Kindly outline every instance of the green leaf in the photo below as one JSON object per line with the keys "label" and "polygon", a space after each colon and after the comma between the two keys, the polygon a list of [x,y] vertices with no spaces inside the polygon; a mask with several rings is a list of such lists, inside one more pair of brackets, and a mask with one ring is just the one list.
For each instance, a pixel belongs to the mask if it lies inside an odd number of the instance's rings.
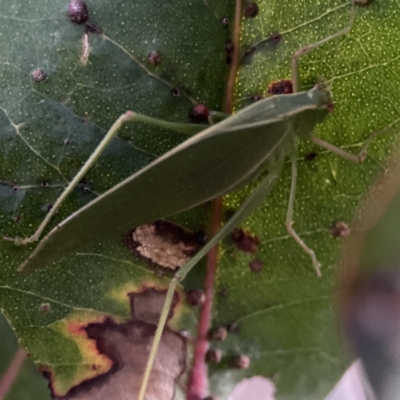
{"label": "green leaf", "polygon": [[[145,3],[88,1],[90,22],[101,28],[104,34],[89,33],[90,53],[86,67],[81,62],[84,28],[68,21],[66,1],[33,1],[2,4],[0,84],[0,234],[9,237],[32,235],[47,211],[119,115],[129,109],[155,117],[185,123],[194,101],[205,103],[211,109],[221,110],[228,73],[225,46],[231,35],[234,3],[226,1],[179,1],[179,5],[155,0]],[[332,302],[339,242],[328,231],[334,220],[349,221],[355,207],[391,147],[393,136],[381,135],[373,143],[368,160],[362,165],[353,165],[304,142],[300,147],[298,188],[295,205],[295,229],[316,252],[323,265],[323,278],[317,280],[309,259],[285,232],[284,224],[289,190],[289,167],[267,202],[243,226],[262,241],[255,256],[239,252],[229,240],[224,243],[220,259],[214,322],[215,327],[238,321],[238,331],[216,346],[224,350],[222,363],[210,367],[211,391],[226,399],[235,383],[243,377],[258,374],[274,379],[278,398],[302,397],[320,399],[328,392],[349,363],[338,332]],[[114,332],[135,323],[155,325],[137,318],[130,300],[155,289],[166,290],[169,279],[157,277],[148,264],[122,245],[120,236],[60,261],[55,267],[22,277],[14,273],[17,266],[29,255],[33,248],[18,248],[9,242],[1,242],[0,305],[35,362],[52,375],[53,390],[61,396],[81,382],[101,375],[117,363],[95,347],[98,331]],[[332,85],[336,109],[315,133],[321,137],[355,152],[371,131],[394,125],[398,118],[398,103],[395,38],[399,6],[392,0],[358,8],[356,22],[351,34],[326,45],[301,59],[302,90],[311,88],[320,77]],[[253,94],[264,94],[269,82],[290,77],[290,57],[299,47],[333,34],[348,23],[349,1],[335,0],[328,5],[305,2],[259,2],[259,14],[253,19],[242,19],[242,50],[277,33],[283,34],[280,42],[264,41],[241,64],[235,87],[235,110],[250,104]],[[142,125],[126,125],[56,216],[53,225],[184,140],[185,136]],[[209,211],[201,207],[173,218],[191,231],[206,230]],[[193,310],[187,310],[181,290],[169,327],[175,331],[193,327]],[[200,265],[184,282],[186,288],[201,288],[204,272]],[[246,371],[236,371],[231,366],[232,358],[239,354],[248,354],[251,364]],[[250,187],[226,199],[226,211],[237,207],[250,192]],[[119,387],[134,394],[134,390],[125,381],[136,382],[129,364],[130,380],[120,375]],[[38,84],[29,75],[38,67],[46,73],[48,79]],[[148,54],[155,49],[161,53],[162,60],[156,67],[147,61]],[[247,265],[256,257],[265,265],[257,276]],[[304,161],[305,155],[319,153],[314,161]],[[172,88],[180,88],[181,97],[171,95]],[[230,27],[221,23],[225,16],[231,21]]]}

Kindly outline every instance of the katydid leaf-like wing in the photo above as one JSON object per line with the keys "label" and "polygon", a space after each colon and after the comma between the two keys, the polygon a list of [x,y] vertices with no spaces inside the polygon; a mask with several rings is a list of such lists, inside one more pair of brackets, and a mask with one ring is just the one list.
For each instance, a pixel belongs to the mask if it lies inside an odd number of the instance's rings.
{"label": "katydid leaf-like wing", "polygon": [[[321,112],[326,113],[325,108],[315,104],[307,92],[297,94],[273,97],[254,104],[218,124],[211,127],[191,138],[111,189],[61,222],[42,240],[26,262],[20,266],[19,271],[29,271],[43,267],[91,244],[95,244],[108,237],[126,233],[136,227],[169,216],[227,193],[244,184],[260,170],[260,166],[268,166],[268,162],[275,162],[277,158],[282,158],[292,143],[295,128],[303,114],[307,119],[307,126],[313,127],[321,119]],[[315,116],[310,126],[310,113]]]}

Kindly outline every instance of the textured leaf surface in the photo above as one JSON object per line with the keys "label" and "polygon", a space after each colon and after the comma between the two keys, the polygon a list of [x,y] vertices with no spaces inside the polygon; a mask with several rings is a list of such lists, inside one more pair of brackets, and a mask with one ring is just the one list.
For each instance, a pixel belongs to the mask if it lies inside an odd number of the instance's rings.
{"label": "textured leaf surface", "polygon": [[[88,1],[90,22],[101,28],[103,34],[89,33],[90,54],[87,65],[81,63],[84,27],[71,24],[67,17],[67,1],[31,1],[1,2],[0,105],[0,233],[6,237],[29,236],[70,179],[86,159],[117,116],[128,109],[170,120],[186,122],[193,102],[205,102],[210,108],[221,110],[228,71],[225,46],[233,28],[220,23],[225,16],[232,22],[233,3],[229,1],[183,1],[176,3],[154,0],[147,3]],[[239,252],[229,240],[224,243],[220,260],[214,325],[238,322],[238,330],[217,346],[225,352],[221,364],[211,367],[211,390],[225,399],[240,377],[261,374],[275,381],[278,399],[301,398],[322,399],[347,366],[349,357],[344,353],[332,305],[339,240],[332,237],[328,229],[335,220],[349,221],[354,209],[389,150],[393,137],[385,135],[374,141],[365,165],[353,165],[306,143],[301,146],[299,158],[299,179],[295,210],[295,229],[316,252],[323,265],[323,279],[317,279],[306,255],[286,234],[284,223],[289,191],[289,167],[274,193],[243,227],[261,239],[255,256]],[[52,376],[53,391],[64,395],[71,387],[110,370],[112,360],[99,351],[85,326],[128,326],[135,311],[127,295],[152,287],[165,289],[168,279],[158,277],[124,247],[120,237],[64,259],[56,267],[21,278],[14,271],[32,250],[1,242],[0,306],[37,364]],[[351,34],[326,45],[301,60],[302,88],[307,89],[322,77],[333,87],[336,109],[315,134],[355,152],[372,130],[386,128],[398,120],[397,61],[396,43],[399,5],[393,0],[357,8],[358,16]],[[323,4],[305,0],[296,2],[260,1],[258,16],[242,20],[242,51],[257,44],[255,52],[242,61],[235,89],[235,109],[250,105],[253,94],[263,94],[271,81],[290,77],[290,57],[299,47],[338,31],[348,23],[349,2],[338,0]],[[145,126],[125,126],[119,138],[114,141],[56,216],[54,224],[185,139],[180,135]],[[206,228],[207,208],[200,208],[175,218],[193,231]],[[192,318],[179,301],[170,326],[176,330],[192,326]],[[246,371],[236,371],[230,366],[234,355],[247,354],[252,362]],[[226,199],[227,215],[249,192],[249,188]],[[201,287],[202,270],[201,266],[187,278],[186,287]],[[156,67],[147,61],[149,52],[159,50],[163,60]],[[247,265],[256,257],[265,265],[257,276]],[[39,84],[29,74],[40,67],[48,78]],[[314,161],[303,160],[310,152],[318,154]],[[264,40],[282,33],[282,40]]]}

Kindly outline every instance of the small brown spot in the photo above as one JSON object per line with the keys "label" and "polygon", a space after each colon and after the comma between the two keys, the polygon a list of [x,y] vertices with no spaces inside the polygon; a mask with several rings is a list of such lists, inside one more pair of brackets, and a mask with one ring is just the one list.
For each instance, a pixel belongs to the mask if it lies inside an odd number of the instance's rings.
{"label": "small brown spot", "polygon": [[102,32],[101,28],[94,24],[88,23],[86,23],[85,26],[85,32],[88,33],[101,34]]}
{"label": "small brown spot", "polygon": [[157,51],[154,50],[150,52],[148,56],[148,61],[149,61],[151,65],[155,66],[159,64],[161,60],[161,53]]}
{"label": "small brown spot", "polygon": [[42,303],[39,307],[39,311],[43,313],[47,313],[51,310],[51,306],[50,303]]}
{"label": "small brown spot", "polygon": [[147,225],[140,226],[129,233],[125,239],[126,246],[132,249],[135,254],[161,267],[174,270],[181,267],[187,263],[190,259],[198,250],[200,246],[196,241],[193,233],[176,224],[166,221],[159,220]]}
{"label": "small brown spot", "polygon": [[305,161],[312,161],[316,158],[318,154],[316,153],[312,152],[308,154],[304,157]]}
{"label": "small brown spot", "polygon": [[207,352],[205,357],[207,362],[210,363],[218,363],[221,361],[222,357],[222,351],[218,349],[209,349]]}
{"label": "small brown spot", "polygon": [[239,355],[234,358],[232,364],[233,368],[240,369],[246,369],[249,367],[250,363],[250,358],[246,355]]}
{"label": "small brown spot", "polygon": [[248,48],[245,51],[245,56],[247,56],[251,55],[256,51],[256,47],[253,46]]}
{"label": "small brown spot", "polygon": [[256,102],[262,99],[262,96],[258,94],[254,94],[252,97],[252,101],[255,102]]}
{"label": "small brown spot", "polygon": [[277,44],[281,41],[282,37],[282,35],[278,33],[274,34],[268,39],[270,40],[274,43]]}
{"label": "small brown spot", "polygon": [[257,273],[261,272],[262,268],[263,270],[263,265],[262,261],[258,260],[259,259],[254,259],[249,263],[249,267],[252,272]]}
{"label": "small brown spot", "polygon": [[208,339],[211,341],[222,341],[226,339],[228,333],[226,328],[224,327],[218,327],[220,328],[216,328],[209,331],[208,335]]}
{"label": "small brown spot", "polygon": [[345,222],[341,221],[336,221],[332,226],[330,229],[330,231],[333,237],[345,237],[349,235],[351,231],[351,230]]}
{"label": "small brown spot", "polygon": [[222,19],[222,24],[225,25],[225,26],[229,24],[229,21],[227,17],[226,17]]}
{"label": "small brown spot", "polygon": [[200,290],[189,290],[187,293],[187,299],[189,304],[193,306],[197,306],[202,305],[205,301],[206,297],[205,296],[204,291]]}
{"label": "small brown spot", "polygon": [[205,104],[200,103],[193,106],[189,115],[190,119],[195,123],[201,123],[208,122],[208,118],[210,114],[209,110]]}
{"label": "small brown spot", "polygon": [[232,42],[230,41],[229,40],[226,44],[226,50],[228,53],[232,52],[234,47]]}
{"label": "small brown spot", "polygon": [[180,91],[178,88],[172,88],[171,91],[172,95],[177,98],[181,96],[181,92]]}
{"label": "small brown spot", "polygon": [[244,12],[245,17],[250,18],[255,18],[257,15],[259,11],[259,8],[257,4],[253,2],[249,2],[245,7]]}
{"label": "small brown spot", "polygon": [[41,69],[37,69],[31,72],[32,79],[33,78],[36,82],[40,83],[43,82],[46,78],[47,76],[45,72]]}
{"label": "small brown spot", "polygon": [[84,1],[80,0],[71,0],[69,4],[68,12],[70,20],[75,23],[80,24],[85,22],[88,20],[89,16],[87,7]]}
{"label": "small brown spot", "polygon": [[333,112],[335,108],[335,105],[332,103],[330,103],[326,105],[326,108],[328,112]]}
{"label": "small brown spot", "polygon": [[234,242],[236,247],[240,250],[247,253],[255,254],[260,243],[259,238],[255,235],[254,235],[249,232],[242,229],[236,229],[231,235],[231,237]]}
{"label": "small brown spot", "polygon": [[14,217],[14,221],[17,223],[21,221],[22,217],[19,215],[18,215]]}
{"label": "small brown spot", "polygon": [[269,95],[275,95],[288,94],[293,93],[292,81],[290,80],[278,80],[280,81],[275,81],[270,83],[267,91]]}

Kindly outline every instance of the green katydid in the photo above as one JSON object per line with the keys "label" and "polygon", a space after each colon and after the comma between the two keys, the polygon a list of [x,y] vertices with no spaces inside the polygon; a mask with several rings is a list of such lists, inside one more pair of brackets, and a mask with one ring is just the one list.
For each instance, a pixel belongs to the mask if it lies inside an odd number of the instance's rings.
{"label": "green katydid", "polygon": [[[129,111],[119,117],[92,155],[55,203],[38,229],[31,237],[25,239],[15,238],[15,244],[26,244],[36,242],[63,201],[85,175],[125,122],[142,122],[194,136],[184,142],[106,192],[90,203],[77,211],[56,226],[39,244],[27,260],[19,267],[19,271],[30,271],[57,261],[71,253],[108,237],[125,233],[134,227],[164,218],[235,190],[249,182],[263,170],[271,171],[279,167],[286,154],[291,156],[293,175],[286,224],[289,233],[311,258],[318,275],[320,266],[314,253],[301,239],[292,228],[292,218],[297,175],[296,154],[298,138],[310,140],[316,144],[353,162],[364,160],[369,139],[359,155],[353,155],[312,135],[313,127],[326,118],[331,100],[329,92],[317,86],[307,92],[299,92],[298,58],[325,43],[349,32],[355,19],[354,3],[349,25],[342,30],[314,44],[302,48],[296,52],[292,59],[293,94],[275,96],[261,100],[216,124],[204,129],[200,125],[174,123],[160,120]],[[170,184],[169,176],[176,176],[174,183]]]}

